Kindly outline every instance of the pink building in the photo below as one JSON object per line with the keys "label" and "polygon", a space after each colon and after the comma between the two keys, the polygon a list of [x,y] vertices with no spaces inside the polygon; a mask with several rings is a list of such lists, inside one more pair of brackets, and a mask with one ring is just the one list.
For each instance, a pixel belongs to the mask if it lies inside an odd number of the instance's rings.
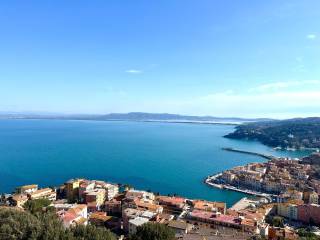
{"label": "pink building", "polygon": [[298,220],[299,220],[305,223],[309,224],[309,223],[313,224],[320,225],[320,205],[316,204],[306,204],[298,206]]}

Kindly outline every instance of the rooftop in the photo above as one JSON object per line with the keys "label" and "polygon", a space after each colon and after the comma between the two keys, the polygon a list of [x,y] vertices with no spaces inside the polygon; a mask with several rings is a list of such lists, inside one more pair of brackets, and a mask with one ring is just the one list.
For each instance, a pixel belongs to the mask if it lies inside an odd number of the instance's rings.
{"label": "rooftop", "polygon": [[149,220],[149,219],[141,217],[136,217],[136,218],[129,220],[129,223],[134,225],[136,226],[140,226],[150,221]]}

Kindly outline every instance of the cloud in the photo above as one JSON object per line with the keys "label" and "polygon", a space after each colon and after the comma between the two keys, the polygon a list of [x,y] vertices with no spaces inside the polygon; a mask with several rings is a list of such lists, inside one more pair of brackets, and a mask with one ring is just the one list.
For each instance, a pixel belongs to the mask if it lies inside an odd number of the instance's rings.
{"label": "cloud", "polygon": [[319,115],[320,89],[318,90],[299,91],[287,92],[286,91],[280,92],[272,92],[260,94],[259,93],[251,94],[243,93],[239,94],[233,93],[215,93],[200,97],[184,103],[181,103],[180,108],[186,110],[190,109],[194,113],[201,115],[206,114],[224,116],[239,116],[256,117],[287,118],[301,116],[314,116]]}
{"label": "cloud", "polygon": [[[155,108],[158,111],[196,115],[207,115],[231,117],[235,116],[242,117],[259,117],[282,118],[302,117],[313,116],[319,116],[320,90],[320,80],[305,80],[303,81],[277,82],[264,84],[257,87],[254,91],[250,90],[240,92],[231,90],[213,93],[201,96],[188,97],[180,100],[173,99],[169,99],[159,102],[149,102],[144,105],[147,111],[154,111]],[[309,88],[303,88],[303,86],[308,84]]]}
{"label": "cloud", "polygon": [[135,74],[139,74],[143,72],[140,70],[134,69],[130,69],[125,71],[126,73]]}
{"label": "cloud", "polygon": [[261,85],[250,89],[249,91],[252,92],[256,92],[256,91],[260,92],[277,91],[294,87],[306,87],[310,86],[319,85],[320,87],[320,80],[306,80],[302,81],[283,81],[270,83],[264,84]]}
{"label": "cloud", "polygon": [[307,39],[313,40],[317,38],[318,37],[314,34],[309,34],[305,37],[307,37]]}

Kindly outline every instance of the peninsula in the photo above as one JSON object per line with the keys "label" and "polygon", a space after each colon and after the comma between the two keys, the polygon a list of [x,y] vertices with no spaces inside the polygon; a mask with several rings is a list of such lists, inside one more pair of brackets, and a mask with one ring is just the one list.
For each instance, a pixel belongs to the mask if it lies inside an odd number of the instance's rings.
{"label": "peninsula", "polygon": [[249,123],[237,126],[234,132],[226,135],[225,137],[235,139],[240,139],[257,140],[266,145],[279,149],[286,149],[291,150],[300,149],[304,149],[306,148],[315,150],[320,149],[320,118],[316,117],[314,118],[304,118],[284,120],[265,121],[259,122]]}

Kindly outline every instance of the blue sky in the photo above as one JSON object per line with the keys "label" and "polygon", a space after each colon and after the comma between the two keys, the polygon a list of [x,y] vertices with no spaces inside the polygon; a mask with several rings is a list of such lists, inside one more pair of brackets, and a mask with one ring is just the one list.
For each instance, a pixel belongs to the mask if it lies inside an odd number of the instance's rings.
{"label": "blue sky", "polygon": [[226,0],[163,0],[159,1],[141,0],[89,0],[19,1],[0,1],[0,111],[32,111],[70,113],[100,113],[137,111],[154,112],[162,112],[201,115],[256,117],[276,117],[281,118],[320,115],[320,0],[280,0],[258,1],[244,0],[240,1]]}

